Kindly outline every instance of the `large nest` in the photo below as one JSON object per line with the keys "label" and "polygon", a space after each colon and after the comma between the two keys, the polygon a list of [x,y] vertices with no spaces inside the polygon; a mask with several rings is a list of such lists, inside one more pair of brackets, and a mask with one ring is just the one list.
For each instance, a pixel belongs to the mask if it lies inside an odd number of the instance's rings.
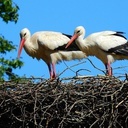
{"label": "large nest", "polygon": [[17,82],[13,81],[1,83],[0,88],[0,128],[31,128],[35,127],[40,128],[96,128],[128,128],[128,81],[122,81],[116,78],[112,77],[100,77],[95,77],[72,78],[70,81],[62,80],[56,80],[52,81],[41,79],[38,81],[35,79],[26,80],[21,82]]}

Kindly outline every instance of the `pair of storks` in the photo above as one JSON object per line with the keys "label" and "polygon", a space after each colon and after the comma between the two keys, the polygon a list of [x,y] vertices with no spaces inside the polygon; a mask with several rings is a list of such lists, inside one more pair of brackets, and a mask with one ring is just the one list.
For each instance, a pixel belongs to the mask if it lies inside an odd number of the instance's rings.
{"label": "pair of storks", "polygon": [[31,35],[30,31],[26,28],[22,29],[20,33],[20,37],[21,39],[18,53],[18,57],[19,59],[23,46],[28,55],[29,55],[34,58],[36,57],[38,60],[41,59],[45,61],[48,67],[50,75],[50,78],[53,79],[56,77],[55,64],[63,60],[70,60],[86,58],[88,56],[95,56],[103,62],[106,68],[106,74],[110,76],[112,76],[112,70],[111,63],[115,61],[115,60],[119,60],[128,59],[128,43],[127,39],[123,36],[124,32],[108,31],[103,31],[94,33],[90,35],[84,39],[85,34],[85,30],[83,26],[79,26],[75,29],[73,37],[72,36],[58,32],[48,31],[42,31],[34,33],[31,37]]}

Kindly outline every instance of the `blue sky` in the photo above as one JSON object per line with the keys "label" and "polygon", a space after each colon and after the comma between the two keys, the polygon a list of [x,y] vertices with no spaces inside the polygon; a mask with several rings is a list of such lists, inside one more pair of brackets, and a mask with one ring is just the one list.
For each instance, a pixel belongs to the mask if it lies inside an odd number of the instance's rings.
{"label": "blue sky", "polygon": [[[39,0],[35,2],[31,0],[25,0],[19,1],[15,0],[14,2],[20,7],[19,14],[19,19],[17,24],[13,23],[5,24],[0,18],[0,34],[4,35],[6,39],[13,41],[13,44],[17,46],[17,50],[19,45],[20,39],[19,34],[20,30],[26,27],[30,30],[32,34],[37,31],[44,30],[48,30],[61,32],[69,34],[73,34],[75,28],[80,25],[84,26],[86,29],[86,36],[92,33],[105,30],[123,31],[127,33],[124,35],[128,38],[128,0],[109,0],[105,1],[101,0],[93,1],[95,0],[55,0],[51,1],[47,0]],[[40,77],[49,78],[49,73],[46,64],[42,60],[38,61],[36,59],[32,59],[23,49],[21,56],[21,60],[24,62],[24,66],[20,69],[16,69],[14,72],[21,76],[25,75],[28,77],[34,76],[35,77]],[[66,77],[70,77],[75,76],[75,72],[80,69],[86,69],[91,72],[85,71],[81,71],[80,74],[83,75],[91,75],[95,76],[98,74],[103,74],[102,72],[96,69],[92,66],[88,60],[84,59],[85,63],[75,67],[71,70],[67,70],[60,76],[61,78]],[[118,76],[128,72],[128,67],[122,68],[117,68],[119,67],[128,66],[128,61],[117,61],[111,66],[118,69],[114,69],[114,76]],[[71,61],[69,62],[63,62],[56,65],[56,70],[58,74],[59,74],[66,69],[68,64],[69,67],[79,63],[79,61]],[[104,70],[105,68],[103,64],[99,60],[94,57],[88,57],[93,63],[97,67]],[[17,51],[13,51],[10,55],[6,56],[7,57],[17,58]]]}

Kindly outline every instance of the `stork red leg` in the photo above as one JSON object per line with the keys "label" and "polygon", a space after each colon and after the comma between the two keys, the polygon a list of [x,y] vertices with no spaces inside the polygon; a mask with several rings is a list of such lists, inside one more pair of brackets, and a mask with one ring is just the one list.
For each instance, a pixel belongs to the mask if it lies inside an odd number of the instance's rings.
{"label": "stork red leg", "polygon": [[112,68],[110,63],[108,62],[109,63],[105,64],[106,69],[106,73],[108,76],[112,76]]}
{"label": "stork red leg", "polygon": [[56,73],[55,64],[52,63],[52,67],[53,71],[52,78],[55,78],[56,77]]}
{"label": "stork red leg", "polygon": [[55,64],[47,64],[48,66],[50,77],[50,79],[55,79],[56,75]]}

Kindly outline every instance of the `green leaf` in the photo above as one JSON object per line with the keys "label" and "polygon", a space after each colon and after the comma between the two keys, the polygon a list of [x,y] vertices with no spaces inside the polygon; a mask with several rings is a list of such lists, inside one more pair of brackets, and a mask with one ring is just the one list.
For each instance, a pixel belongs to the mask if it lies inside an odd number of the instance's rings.
{"label": "green leaf", "polygon": [[13,4],[12,0],[4,0],[0,2],[0,16],[3,20],[4,21],[7,23],[10,21],[15,22],[15,24],[18,20],[19,15],[18,14],[19,7],[14,3]]}
{"label": "green leaf", "polygon": [[[11,79],[15,79],[20,77],[18,75],[13,73],[13,70],[17,68],[21,68],[23,66],[23,62],[17,59],[5,59],[5,55],[9,53],[10,55],[12,51],[16,49],[16,47],[14,46],[12,41],[9,41],[4,38],[4,36],[0,36],[0,56],[1,54],[0,59],[0,82],[2,79],[2,81],[8,78],[9,80]],[[15,24],[18,20],[19,15],[18,14],[19,7],[14,3],[13,2],[12,0],[0,0],[0,18],[2,18],[4,22],[8,23],[9,21],[11,22],[15,22]]]}

